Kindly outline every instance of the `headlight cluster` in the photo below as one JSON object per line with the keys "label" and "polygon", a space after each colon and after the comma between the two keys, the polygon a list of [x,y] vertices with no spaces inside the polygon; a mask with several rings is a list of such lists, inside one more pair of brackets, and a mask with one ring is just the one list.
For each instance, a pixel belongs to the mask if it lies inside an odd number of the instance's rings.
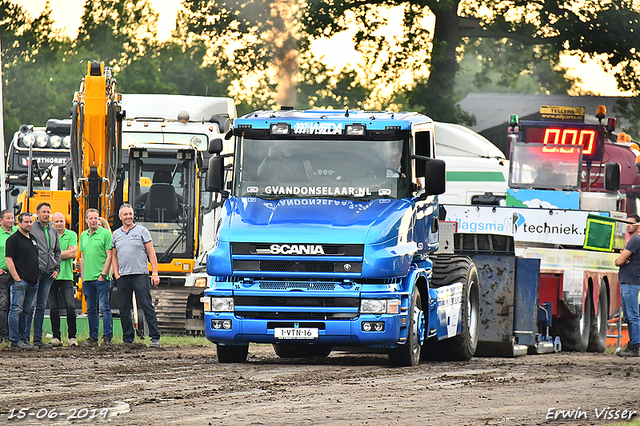
{"label": "headlight cluster", "polygon": [[234,312],[234,303],[233,298],[205,296],[200,298],[204,305],[204,310],[208,312]]}
{"label": "headlight cluster", "polygon": [[68,135],[63,137],[59,135],[49,135],[43,132],[34,132],[32,133],[28,133],[20,136],[21,145],[28,148],[28,147],[32,146],[36,148],[48,148],[60,149],[58,148],[66,149],[70,149],[70,136]]}
{"label": "headlight cluster", "polygon": [[400,309],[400,299],[361,299],[360,314],[395,314],[399,313]]}

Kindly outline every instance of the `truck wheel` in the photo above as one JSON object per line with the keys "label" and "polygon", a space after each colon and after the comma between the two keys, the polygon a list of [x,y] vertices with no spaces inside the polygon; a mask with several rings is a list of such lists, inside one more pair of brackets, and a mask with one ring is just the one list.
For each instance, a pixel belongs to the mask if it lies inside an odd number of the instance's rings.
{"label": "truck wheel", "polygon": [[470,359],[475,353],[478,342],[479,304],[479,289],[477,268],[469,257],[460,255],[436,255],[431,257],[434,262],[432,284],[435,288],[456,283],[463,282],[462,317],[461,333],[456,336],[438,341],[432,339],[426,342],[424,354],[425,359],[436,360],[454,360],[465,361]]}
{"label": "truck wheel", "polygon": [[389,353],[389,361],[392,366],[416,366],[420,363],[422,345],[424,340],[425,332],[425,321],[420,292],[416,287],[412,295],[410,310],[409,327],[405,344],[393,349]]}
{"label": "truck wheel", "polygon": [[248,351],[248,345],[223,345],[217,344],[218,363],[245,363],[247,359]]}
{"label": "truck wheel", "polygon": [[556,320],[552,330],[552,335],[556,335],[560,337],[562,345],[562,349],[568,351],[583,352],[587,350],[591,326],[591,296],[587,295],[582,314],[568,318],[560,318]]}
{"label": "truck wheel", "polygon": [[605,286],[601,286],[598,302],[598,315],[593,315],[591,319],[589,342],[587,350],[591,352],[595,352],[604,353],[606,348],[606,340],[608,325],[607,323],[608,319],[608,299]]}
{"label": "truck wheel", "polygon": [[281,358],[302,358],[323,357],[327,357],[332,352],[332,346],[310,344],[308,345],[296,345],[290,344],[276,343],[272,345],[277,356]]}

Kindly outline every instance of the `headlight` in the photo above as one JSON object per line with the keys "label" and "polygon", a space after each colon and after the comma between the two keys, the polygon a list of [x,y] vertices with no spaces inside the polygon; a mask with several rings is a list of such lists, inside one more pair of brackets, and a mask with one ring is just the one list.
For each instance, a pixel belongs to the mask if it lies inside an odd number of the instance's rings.
{"label": "headlight", "polygon": [[207,278],[199,278],[195,280],[195,287],[206,287],[207,285]]}
{"label": "headlight", "polygon": [[70,144],[71,144],[70,140],[70,136],[65,136],[62,142],[64,147],[68,149],[70,148]]}
{"label": "headlight", "polygon": [[217,312],[234,312],[234,303],[233,298],[227,298],[211,297],[211,307],[210,311]]}
{"label": "headlight", "polygon": [[48,142],[48,138],[46,134],[38,134],[36,137],[36,146],[42,148],[46,147]]}
{"label": "headlight", "polygon": [[382,314],[386,313],[387,309],[387,299],[362,299],[361,302],[360,312],[364,314],[366,313],[373,314]]}
{"label": "headlight", "polygon": [[23,144],[27,147],[29,147],[33,145],[35,141],[35,136],[33,133],[29,133],[22,138]]}
{"label": "headlight", "polygon": [[206,149],[205,144],[205,142],[202,137],[196,136],[194,136],[191,140],[191,145],[199,150],[203,150]]}
{"label": "headlight", "polygon": [[395,314],[399,313],[400,309],[400,299],[361,299],[360,313],[365,314],[383,314],[387,313],[391,314]]}
{"label": "headlight", "polygon": [[55,148],[59,148],[60,147],[62,143],[62,139],[61,137],[57,135],[53,135],[50,140],[50,143],[51,147]]}

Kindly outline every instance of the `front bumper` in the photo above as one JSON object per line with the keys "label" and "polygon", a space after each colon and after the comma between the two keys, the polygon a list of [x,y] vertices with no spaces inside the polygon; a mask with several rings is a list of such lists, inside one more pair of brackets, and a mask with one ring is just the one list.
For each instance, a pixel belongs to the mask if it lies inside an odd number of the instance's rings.
{"label": "front bumper", "polygon": [[[406,334],[406,326],[408,318],[406,313],[377,315],[371,314],[361,314],[357,318],[346,320],[274,320],[237,318],[233,312],[225,313],[205,312],[205,334],[209,340],[216,343],[231,344],[246,344],[250,342],[261,343],[287,343],[302,344],[309,343],[327,345],[389,347],[395,347]],[[318,330],[318,337],[313,339],[285,339],[277,338],[275,334],[275,328],[310,328]],[[384,331],[363,331],[363,322],[384,324]],[[214,321],[231,320],[231,328],[227,329],[213,328]]]}

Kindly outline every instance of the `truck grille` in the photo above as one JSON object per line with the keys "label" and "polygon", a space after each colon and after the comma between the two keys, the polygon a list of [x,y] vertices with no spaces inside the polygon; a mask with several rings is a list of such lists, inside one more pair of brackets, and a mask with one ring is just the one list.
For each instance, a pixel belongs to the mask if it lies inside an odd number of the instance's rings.
{"label": "truck grille", "polygon": [[292,320],[349,320],[356,319],[359,315],[356,313],[326,313],[304,312],[254,312],[246,311],[248,312],[236,313],[237,317],[248,319],[277,320],[285,319]]}
{"label": "truck grille", "polygon": [[233,260],[233,267],[234,271],[251,271],[274,272],[301,272],[324,273],[360,273],[362,269],[362,262],[333,262],[311,261],[296,261],[284,260]]}
{"label": "truck grille", "polygon": [[281,290],[300,289],[309,290],[332,291],[335,289],[336,283],[330,282],[315,282],[293,281],[260,281],[259,288],[262,290]]}
{"label": "truck grille", "polygon": [[335,272],[335,264],[332,262],[324,262],[304,261],[300,262],[296,261],[260,261],[260,270],[263,271],[286,272],[290,271],[295,272]]}
{"label": "truck grille", "polygon": [[[320,244],[322,247],[325,255],[338,256],[362,256],[363,254],[364,246],[360,244],[345,244],[341,245],[329,244]],[[232,243],[232,255],[251,255],[264,254],[270,251],[271,243]]]}
{"label": "truck grille", "polygon": [[354,297],[289,297],[267,296],[234,296],[234,302],[235,306],[273,306],[275,310],[278,307],[319,307],[359,307],[359,299]]}
{"label": "truck grille", "polygon": [[[251,319],[269,319],[324,320],[332,319],[345,320],[353,319],[358,317],[359,303],[359,298],[355,297],[294,297],[262,296],[235,296],[234,300],[236,316]],[[322,312],[307,310],[307,308],[331,308],[329,312]],[[259,308],[270,307],[267,311]],[[302,311],[295,310],[298,306]]]}

